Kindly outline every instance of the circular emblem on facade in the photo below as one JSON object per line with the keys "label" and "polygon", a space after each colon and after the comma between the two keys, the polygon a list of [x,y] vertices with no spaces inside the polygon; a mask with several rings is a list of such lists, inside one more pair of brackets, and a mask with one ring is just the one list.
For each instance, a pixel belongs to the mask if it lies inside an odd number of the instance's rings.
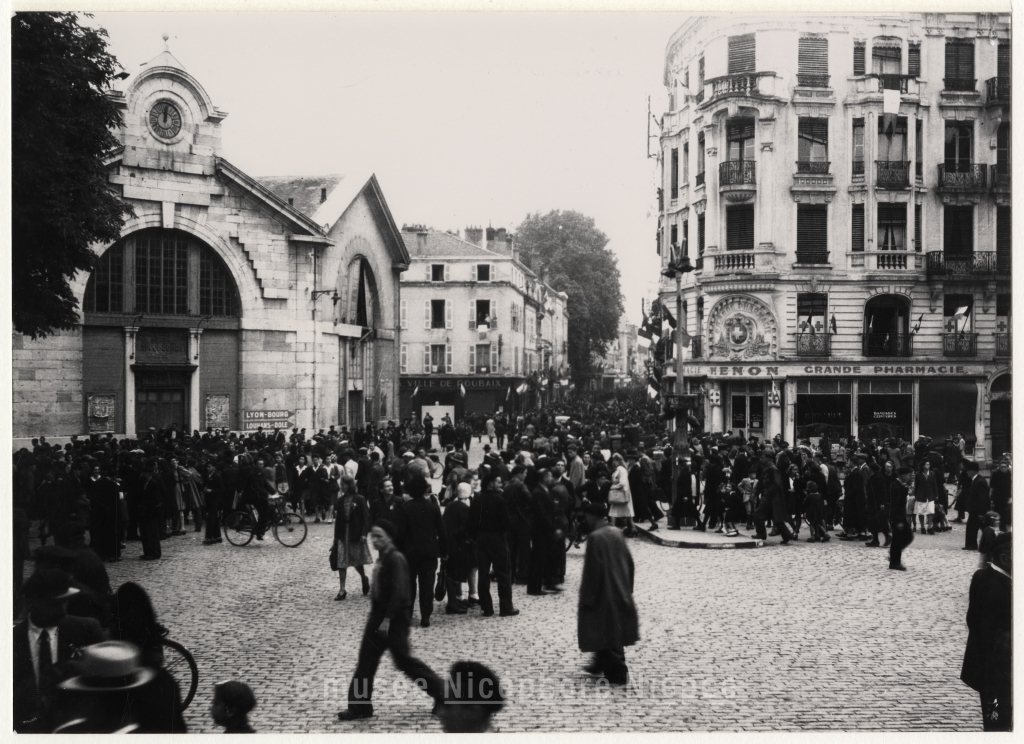
{"label": "circular emblem on facade", "polygon": [[150,109],[149,120],[150,126],[154,134],[161,139],[173,139],[180,133],[182,125],[182,116],[176,106],[168,101],[159,101]]}
{"label": "circular emblem on facade", "polygon": [[728,321],[729,327],[729,339],[732,344],[738,346],[745,346],[749,336],[747,325],[740,319],[736,318],[732,318]]}
{"label": "circular emblem on facade", "polygon": [[722,358],[734,361],[739,361],[773,357],[776,352],[778,339],[777,325],[773,313],[763,302],[753,297],[735,296],[725,298],[716,305],[709,316],[708,328],[709,336],[709,358]]}

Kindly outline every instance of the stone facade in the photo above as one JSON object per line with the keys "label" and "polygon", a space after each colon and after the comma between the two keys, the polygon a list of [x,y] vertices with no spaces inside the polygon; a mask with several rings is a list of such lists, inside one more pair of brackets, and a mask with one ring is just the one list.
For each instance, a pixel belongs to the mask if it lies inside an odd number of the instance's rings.
{"label": "stone facade", "polygon": [[[409,258],[374,175],[312,178],[319,198],[292,203],[288,179],[269,179],[272,189],[239,170],[221,156],[220,123],[226,115],[172,55],[166,51],[108,93],[122,111],[124,127],[116,132],[123,145],[108,157],[110,186],[135,209],[116,244],[93,246],[100,259],[91,276],[77,276],[71,284],[84,312],[81,328],[37,341],[14,334],[14,437],[59,436],[101,431],[132,435],[147,425],[199,429],[215,425],[239,430],[259,424],[323,429],[329,424],[393,418],[397,415],[398,374],[396,353],[399,277]],[[365,358],[374,375],[372,384],[362,385]]]}

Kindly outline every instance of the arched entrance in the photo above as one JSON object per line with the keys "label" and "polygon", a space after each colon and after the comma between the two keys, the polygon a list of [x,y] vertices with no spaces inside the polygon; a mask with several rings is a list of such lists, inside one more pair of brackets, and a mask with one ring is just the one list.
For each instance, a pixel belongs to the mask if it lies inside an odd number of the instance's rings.
{"label": "arched entrance", "polygon": [[990,390],[991,435],[992,449],[992,463],[998,463],[1004,453],[1012,453],[1012,373],[1006,372],[996,377],[991,383]]}
{"label": "arched entrance", "polygon": [[208,246],[184,231],[151,227],[131,234],[111,246],[98,260],[86,286],[83,304],[83,385],[90,431],[123,431],[129,434],[154,429],[238,428],[239,318],[241,305],[236,284],[221,258]]}
{"label": "arched entrance", "polygon": [[339,322],[361,327],[362,331],[359,338],[344,338],[341,377],[345,382],[345,393],[339,397],[338,420],[352,428],[361,427],[386,415],[389,384],[383,378],[390,366],[380,356],[386,351],[385,346],[394,347],[392,342],[378,340],[376,332],[380,324],[381,310],[378,288],[373,269],[364,255],[357,255],[349,263],[347,269],[339,279],[343,290]]}
{"label": "arched entrance", "polygon": [[910,299],[897,295],[887,294],[871,298],[865,305],[863,343],[863,352],[864,356],[883,357],[904,357],[911,355],[911,338],[909,334]]}

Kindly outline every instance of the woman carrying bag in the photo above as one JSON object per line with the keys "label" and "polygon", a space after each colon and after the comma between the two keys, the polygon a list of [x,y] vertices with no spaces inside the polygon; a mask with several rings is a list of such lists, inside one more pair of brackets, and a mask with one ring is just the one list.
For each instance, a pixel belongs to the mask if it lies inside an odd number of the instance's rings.
{"label": "woman carrying bag", "polygon": [[612,482],[608,494],[609,509],[608,516],[612,518],[623,518],[626,522],[626,528],[623,533],[629,537],[634,537],[637,533],[633,520],[632,496],[630,490],[627,471],[621,454],[616,453],[612,455],[610,463],[613,470],[612,475]]}
{"label": "woman carrying bag", "polygon": [[363,566],[373,563],[368,541],[370,527],[369,508],[366,499],[356,492],[356,483],[350,476],[346,475],[341,478],[341,492],[335,505],[334,540],[334,551],[336,556],[332,561],[332,570],[336,566],[339,573],[340,589],[334,600],[341,601],[347,597],[346,585],[347,569],[351,566],[361,578],[363,595],[369,594],[370,583]]}

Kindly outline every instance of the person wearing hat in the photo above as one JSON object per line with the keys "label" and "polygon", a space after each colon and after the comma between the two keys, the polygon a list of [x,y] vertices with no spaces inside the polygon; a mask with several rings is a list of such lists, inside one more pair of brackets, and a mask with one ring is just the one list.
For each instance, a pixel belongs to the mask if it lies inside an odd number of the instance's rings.
{"label": "person wearing hat", "polygon": [[113,733],[121,731],[152,734],[171,733],[188,733],[182,714],[180,694],[177,684],[165,670],[142,665],[142,654],[137,646],[127,641],[106,641],[82,649],[81,656],[75,663],[78,674],[59,684],[55,708],[59,711],[57,733]]}
{"label": "person wearing hat", "polygon": [[865,535],[866,483],[862,467],[866,461],[866,455],[858,452],[853,458],[842,485],[843,493],[843,524],[844,532],[838,536],[840,540],[851,541],[862,539]]}
{"label": "person wearing hat", "polygon": [[485,733],[493,730],[491,723],[493,717],[504,708],[505,698],[503,686],[494,672],[479,662],[457,661],[450,669],[444,688],[444,703],[438,710],[438,716],[444,733]]}
{"label": "person wearing hat", "polygon": [[71,585],[71,575],[56,569],[40,569],[26,580],[22,588],[26,611],[25,619],[14,627],[12,651],[13,693],[13,718],[15,731],[22,733],[39,733],[52,731],[56,687],[75,651],[106,639],[101,627],[95,619],[67,615],[68,600],[80,592]]}
{"label": "person wearing hat", "polygon": [[978,462],[972,461],[965,461],[963,467],[968,481],[962,492],[961,499],[965,496],[968,515],[966,527],[966,538],[964,550],[978,550],[978,534],[982,527],[982,516],[991,509],[991,501],[990,488],[986,479],[980,475]]}
{"label": "person wearing hat", "polygon": [[993,540],[989,563],[974,573],[970,584],[968,609],[966,619],[969,632],[964,655],[960,679],[980,695],[984,731],[1011,731],[1012,725],[1012,533],[1002,533]]}
{"label": "person wearing hat", "polygon": [[606,522],[607,505],[599,503],[588,503],[583,506],[583,514],[588,533],[580,590],[578,610],[578,642],[581,652],[594,654],[593,661],[584,668],[588,673],[603,676],[612,684],[627,684],[628,677],[624,648],[635,644],[639,638],[638,614],[633,600],[634,562],[621,532]]}
{"label": "person wearing hat", "polygon": [[421,475],[412,475],[406,485],[406,490],[411,498],[405,503],[401,513],[401,520],[397,527],[397,546],[407,560],[410,585],[409,602],[411,611],[419,587],[420,627],[430,627],[430,619],[433,609],[433,588],[439,560],[448,558],[448,541],[439,506],[426,497],[430,490],[430,485]]}
{"label": "person wearing hat", "polygon": [[804,515],[808,523],[810,532],[807,542],[828,542],[830,538],[825,527],[825,512],[824,501],[816,483],[809,480],[805,485],[805,494],[802,506]]}
{"label": "person wearing hat", "polygon": [[896,470],[897,478],[890,487],[890,495],[888,508],[889,524],[892,534],[889,569],[893,570],[906,571],[901,561],[903,551],[914,539],[906,513],[906,507],[909,491],[909,485],[913,475],[913,469],[907,466],[901,466]]}

